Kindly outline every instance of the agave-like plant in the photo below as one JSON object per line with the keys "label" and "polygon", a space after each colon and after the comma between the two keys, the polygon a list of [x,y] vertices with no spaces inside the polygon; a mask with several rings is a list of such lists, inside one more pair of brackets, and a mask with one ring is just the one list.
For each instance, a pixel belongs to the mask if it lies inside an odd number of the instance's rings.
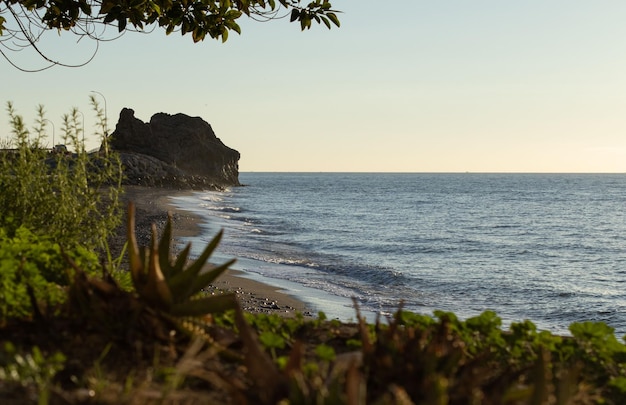
{"label": "agave-like plant", "polygon": [[[135,232],[135,207],[131,201],[128,209],[127,232],[130,271],[133,284],[140,298],[149,305],[165,314],[180,318],[194,318],[237,308],[236,294],[232,293],[210,296],[201,296],[201,291],[216,279],[234,263],[234,259],[217,266],[206,265],[208,260],[222,238],[222,230],[217,234],[195,261],[189,261],[189,255],[192,244],[188,244],[175,259],[171,253],[172,233],[172,220],[170,214],[160,240],[158,242],[156,225],[152,225],[151,247],[139,249]],[[203,268],[209,271],[202,272]]]}

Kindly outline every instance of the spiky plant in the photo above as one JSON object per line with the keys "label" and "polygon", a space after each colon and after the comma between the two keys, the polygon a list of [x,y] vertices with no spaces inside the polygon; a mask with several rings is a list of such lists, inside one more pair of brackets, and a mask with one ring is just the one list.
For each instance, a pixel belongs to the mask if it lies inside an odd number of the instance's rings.
{"label": "spiky plant", "polygon": [[128,210],[127,232],[130,270],[133,284],[140,298],[155,309],[177,318],[194,318],[235,308],[237,304],[235,293],[228,293],[206,297],[201,296],[201,291],[216,279],[234,263],[234,259],[217,266],[206,265],[208,260],[214,251],[222,237],[221,230],[210,242],[199,257],[194,261],[189,260],[191,245],[189,243],[175,259],[172,254],[172,221],[169,215],[161,240],[157,241],[157,232],[156,225],[152,224],[152,233],[151,244],[149,248],[138,247],[135,231],[135,207],[131,201]]}

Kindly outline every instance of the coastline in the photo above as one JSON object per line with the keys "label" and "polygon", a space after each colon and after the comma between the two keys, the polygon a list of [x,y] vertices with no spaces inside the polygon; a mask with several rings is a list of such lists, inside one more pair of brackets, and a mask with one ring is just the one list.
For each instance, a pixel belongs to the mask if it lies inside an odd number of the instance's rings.
{"label": "coastline", "polygon": [[[152,223],[156,224],[159,231],[165,225],[168,211],[172,214],[173,226],[173,236],[176,243],[182,247],[181,238],[196,236],[202,231],[199,225],[201,218],[191,212],[178,209],[171,201],[170,197],[188,195],[191,191],[162,188],[155,188],[140,186],[124,186],[124,193],[121,197],[125,213],[128,202],[134,202],[136,209],[136,231],[139,244],[146,246],[150,240],[150,228]],[[207,293],[217,294],[223,291],[234,291],[244,311],[254,313],[275,314],[286,317],[291,317],[299,313],[305,316],[314,316],[304,302],[289,294],[282,292],[280,288],[247,278],[243,272],[229,269],[216,280],[208,289]],[[126,239],[124,221],[112,246],[113,252],[119,252]]]}

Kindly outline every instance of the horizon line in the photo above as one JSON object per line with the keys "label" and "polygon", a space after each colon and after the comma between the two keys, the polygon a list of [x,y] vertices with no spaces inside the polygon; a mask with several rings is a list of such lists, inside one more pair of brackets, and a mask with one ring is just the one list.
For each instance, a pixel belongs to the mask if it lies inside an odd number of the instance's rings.
{"label": "horizon line", "polygon": [[305,174],[559,174],[563,175],[568,174],[621,174],[626,174],[626,171],[620,172],[571,172],[525,171],[292,171],[286,170],[282,171],[262,170],[243,170],[238,173],[282,173]]}

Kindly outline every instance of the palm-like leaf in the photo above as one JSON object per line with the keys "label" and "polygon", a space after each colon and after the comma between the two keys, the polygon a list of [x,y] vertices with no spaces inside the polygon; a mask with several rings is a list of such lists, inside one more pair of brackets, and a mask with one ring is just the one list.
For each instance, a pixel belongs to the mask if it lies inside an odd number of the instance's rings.
{"label": "palm-like leaf", "polygon": [[226,294],[219,296],[198,298],[199,293],[232,265],[235,261],[234,259],[220,265],[208,268],[207,263],[222,237],[221,231],[217,234],[195,261],[189,262],[190,243],[186,246],[175,259],[172,254],[172,220],[170,214],[161,239],[158,241],[156,226],[152,226],[151,245],[149,249],[139,248],[135,232],[135,210],[134,203],[129,203],[127,229],[129,249],[129,261],[132,281],[140,298],[153,307],[176,317],[197,317],[234,308],[236,304],[235,294]]}

